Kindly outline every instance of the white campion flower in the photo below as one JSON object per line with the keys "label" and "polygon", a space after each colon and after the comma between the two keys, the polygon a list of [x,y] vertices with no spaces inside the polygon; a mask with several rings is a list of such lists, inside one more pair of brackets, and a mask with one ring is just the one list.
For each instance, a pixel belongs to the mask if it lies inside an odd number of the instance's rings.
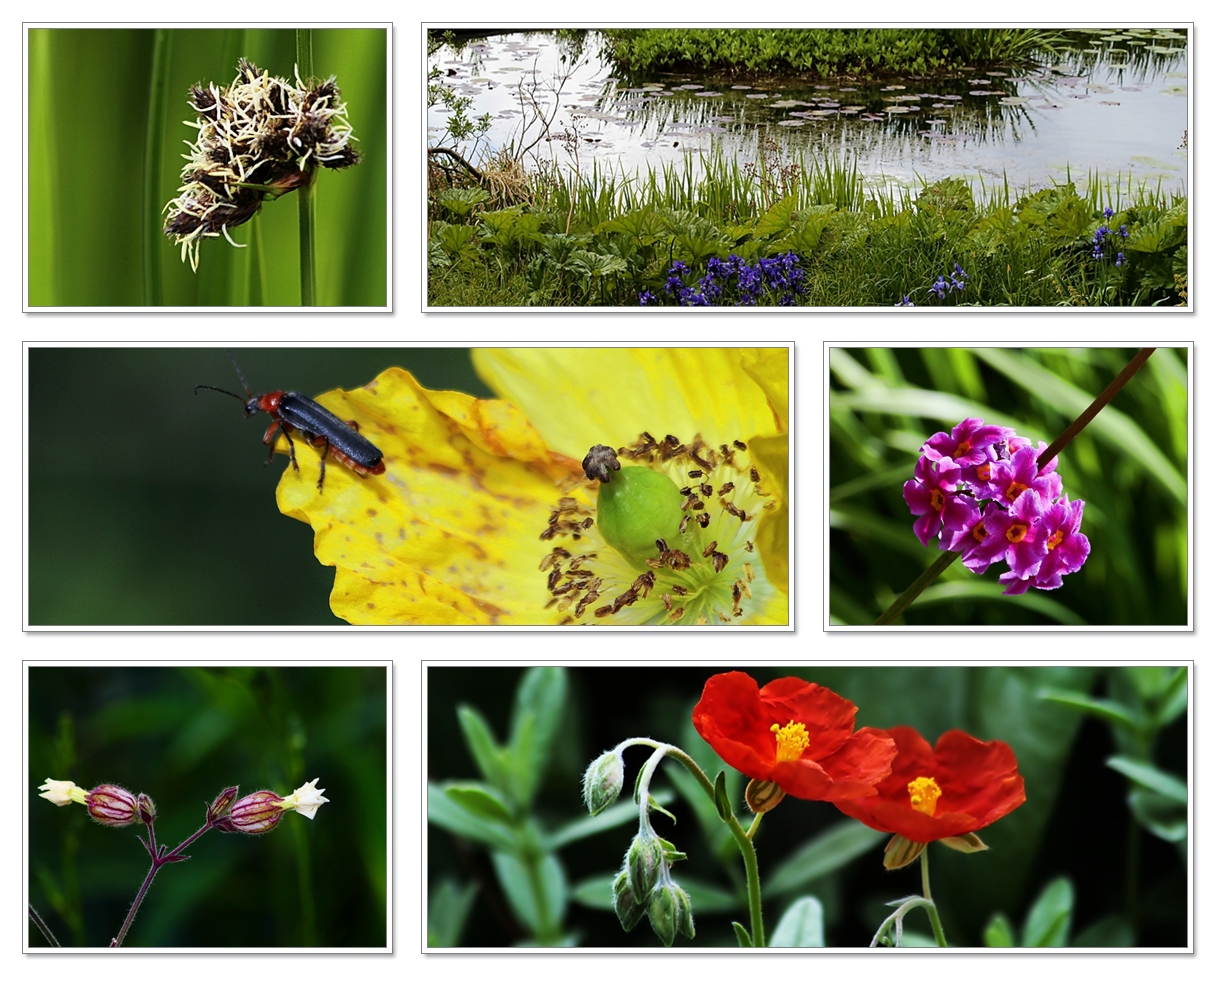
{"label": "white campion flower", "polygon": [[47,778],[44,784],[39,787],[41,797],[60,807],[67,805],[73,802],[85,804],[87,792],[70,781],[63,781]]}
{"label": "white campion flower", "polygon": [[322,793],[326,789],[317,789],[316,785],[319,779],[315,778],[310,782],[304,784],[283,800],[279,807],[286,810],[292,809],[309,819],[313,819],[318,808],[329,801]]}

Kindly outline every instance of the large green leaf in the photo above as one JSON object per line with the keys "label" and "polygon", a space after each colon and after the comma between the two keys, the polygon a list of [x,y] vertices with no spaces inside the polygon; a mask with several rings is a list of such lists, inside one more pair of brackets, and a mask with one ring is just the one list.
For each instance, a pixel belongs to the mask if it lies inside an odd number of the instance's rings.
{"label": "large green leaf", "polygon": [[493,785],[507,793],[511,790],[505,752],[497,743],[489,725],[478,711],[470,707],[460,705],[456,711],[466,744],[482,776]]}
{"label": "large green leaf", "polygon": [[521,922],[539,938],[561,926],[567,904],[567,887],[563,867],[554,855],[548,854],[538,857],[532,870],[514,855],[494,850],[491,857],[499,881],[512,909]]}
{"label": "large green leaf", "polygon": [[446,794],[444,788],[430,782],[427,787],[427,813],[429,822],[457,835],[503,850],[512,850],[516,848],[516,841],[511,831],[502,823],[482,816],[473,812]]}
{"label": "large green leaf", "polygon": [[1188,799],[1188,791],[1186,783],[1181,779],[1165,772],[1148,763],[1123,756],[1113,756],[1106,761],[1107,766],[1123,774],[1140,786],[1163,795],[1186,806]]}
{"label": "large green leaf", "polygon": [[824,946],[823,914],[822,906],[817,898],[809,895],[798,899],[783,914],[768,943],[768,947],[777,948],[808,948]]}
{"label": "large green leaf", "polygon": [[429,893],[427,937],[429,947],[447,948],[457,946],[461,940],[461,935],[472,904],[478,891],[477,884],[471,883],[461,887],[451,879],[442,879]]}
{"label": "large green leaf", "polygon": [[1072,882],[1065,878],[1059,878],[1054,880],[1044,889],[1031,908],[1023,929],[1023,947],[1066,947],[1068,942],[1074,903],[1074,892]]}
{"label": "large green leaf", "polygon": [[518,687],[511,719],[508,749],[515,778],[514,792],[518,801],[526,806],[532,800],[553,750],[555,741],[562,719],[568,687],[565,670],[561,667],[534,667],[525,672]]}

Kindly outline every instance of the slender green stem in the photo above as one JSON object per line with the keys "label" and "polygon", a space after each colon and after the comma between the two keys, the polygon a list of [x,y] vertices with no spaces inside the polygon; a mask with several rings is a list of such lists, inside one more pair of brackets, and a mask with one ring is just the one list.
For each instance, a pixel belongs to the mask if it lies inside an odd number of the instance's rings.
{"label": "slender green stem", "polygon": [[[315,249],[314,180],[310,180],[299,192],[298,200],[299,220],[301,295],[301,306],[316,306]],[[312,29],[296,29],[297,71],[303,82],[313,76]]]}
{"label": "slender green stem", "polygon": [[[762,913],[762,893],[759,875],[757,857],[753,843],[741,826],[735,816],[731,813],[726,823],[734,837],[743,859],[747,881],[748,901],[751,918],[753,947],[764,948],[766,941]],[[752,833],[758,824],[759,817],[758,813],[752,827]]]}
{"label": "slender green stem", "polygon": [[159,185],[166,104],[168,100],[170,55],[172,44],[172,31],[157,28],[154,32],[154,41],[146,124],[144,162],[144,196],[142,221],[144,306],[156,306],[161,304],[161,256],[165,246],[160,217],[162,203],[159,192]]}
{"label": "slender green stem", "polygon": [[928,860],[929,849],[927,848],[922,851],[920,859],[921,863],[922,883],[924,896],[930,905],[926,909],[938,946],[943,948],[948,947],[947,939],[944,933],[936,906],[932,900],[929,877]]}
{"label": "slender green stem", "polygon": [[62,947],[51,930],[32,904],[28,905],[29,916],[36,926],[47,940],[50,945],[54,947]]}
{"label": "slender green stem", "polygon": [[[1120,391],[1154,352],[1156,348],[1142,348],[1099,395],[1037,458],[1036,469],[1040,469],[1069,444]],[[945,552],[906,589],[874,623],[878,625],[892,624],[901,613],[959,557],[960,552]]]}
{"label": "slender green stem", "polygon": [[[736,817],[732,814],[724,822],[730,830],[742,855],[746,874],[749,910],[751,917],[753,947],[765,947],[765,935],[762,913],[762,895],[757,858],[752,839],[760,823],[761,815],[756,815],[749,832],[744,830]],[[716,805],[715,787],[694,759],[677,747],[645,738],[634,738],[623,742],[615,749],[621,752],[626,747],[632,745],[643,745],[655,748],[683,764],[698,781],[709,799]],[[652,773],[651,769],[645,780],[646,786]],[[644,790],[641,809],[644,814]]]}
{"label": "slender green stem", "polygon": [[949,551],[944,553],[906,589],[876,621],[874,625],[885,625],[892,624],[914,599],[938,578],[962,553],[956,551]]}

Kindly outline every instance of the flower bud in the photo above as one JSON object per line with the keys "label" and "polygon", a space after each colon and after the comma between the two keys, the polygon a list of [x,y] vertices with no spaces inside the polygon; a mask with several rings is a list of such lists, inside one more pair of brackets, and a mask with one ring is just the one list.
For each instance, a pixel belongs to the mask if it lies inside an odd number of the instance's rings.
{"label": "flower bud", "polygon": [[590,815],[597,815],[615,802],[621,793],[624,777],[624,768],[622,756],[615,751],[608,751],[590,764],[585,774],[583,784],[583,798]]}
{"label": "flower bud", "polygon": [[646,909],[645,905],[639,902],[632,888],[627,870],[623,869],[613,882],[613,892],[615,912],[624,930],[631,931],[636,925],[644,914]]}
{"label": "flower bud", "polygon": [[246,796],[234,803],[228,815],[218,822],[215,826],[225,831],[234,831],[249,834],[260,834],[271,830],[277,825],[284,813],[283,803],[284,799],[272,792],[264,790]]}
{"label": "flower bud", "polygon": [[138,802],[136,796],[125,789],[114,785],[104,784],[96,787],[86,795],[85,803],[91,817],[101,824],[118,827],[131,824],[138,819]]}
{"label": "flower bud", "polygon": [[150,825],[156,820],[156,808],[152,798],[141,792],[137,797],[137,806],[140,820],[146,825]]}
{"label": "flower bud", "polygon": [[656,885],[665,862],[663,848],[657,837],[651,832],[642,832],[635,837],[626,855],[626,866],[632,891],[637,898],[646,898]]}
{"label": "flower bud", "polygon": [[225,789],[219,793],[207,810],[207,819],[210,823],[214,823],[230,808],[237,796],[238,787],[234,786]]}
{"label": "flower bud", "polygon": [[650,923],[655,932],[668,948],[672,945],[676,934],[681,932],[690,938],[694,937],[694,925],[691,914],[691,902],[685,891],[672,881],[661,885],[652,895],[648,908]]}

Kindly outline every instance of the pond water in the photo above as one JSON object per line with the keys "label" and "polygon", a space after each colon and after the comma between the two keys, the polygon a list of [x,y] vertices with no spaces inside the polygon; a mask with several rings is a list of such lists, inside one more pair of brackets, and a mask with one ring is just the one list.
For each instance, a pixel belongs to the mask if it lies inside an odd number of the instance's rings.
{"label": "pond water", "polygon": [[[596,164],[631,173],[699,158],[713,151],[736,156],[743,165],[756,159],[762,146],[776,145],[784,162],[796,157],[854,161],[870,187],[907,186],[959,175],[977,184],[1039,188],[1095,172],[1113,182],[1142,181],[1179,194],[1187,190],[1188,69],[1185,32],[1162,29],[1070,31],[1076,49],[1021,71],[991,71],[955,78],[896,78],[866,81],[771,78],[746,81],[698,75],[620,76],[600,58],[601,38],[593,31],[577,42],[544,33],[483,37],[457,50],[444,47],[428,59],[443,73],[439,82],[474,100],[468,115],[491,114],[492,125],[479,147],[465,146],[467,154],[537,141],[527,157],[578,165],[585,174]],[[446,109],[436,105],[427,111],[430,145],[443,143]]]}

